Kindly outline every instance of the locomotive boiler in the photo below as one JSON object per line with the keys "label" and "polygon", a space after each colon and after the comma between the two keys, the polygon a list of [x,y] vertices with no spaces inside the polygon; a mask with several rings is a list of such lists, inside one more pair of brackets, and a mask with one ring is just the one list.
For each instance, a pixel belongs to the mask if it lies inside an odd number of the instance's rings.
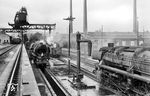
{"label": "locomotive boiler", "polygon": [[50,53],[49,46],[43,42],[38,41],[36,42],[31,44],[30,47],[30,52],[28,53],[30,53],[29,57],[34,63],[35,64],[39,67],[41,68],[45,68],[47,65],[48,63],[49,65],[49,61],[50,55],[49,57]]}
{"label": "locomotive boiler", "polygon": [[117,92],[126,96],[150,96],[150,48],[140,47],[131,47],[125,46],[127,47],[119,46],[117,47],[104,47],[99,50],[99,57],[97,58],[100,62],[96,67],[94,71],[94,72],[98,72],[100,77],[100,81],[99,79],[101,85],[111,89]]}

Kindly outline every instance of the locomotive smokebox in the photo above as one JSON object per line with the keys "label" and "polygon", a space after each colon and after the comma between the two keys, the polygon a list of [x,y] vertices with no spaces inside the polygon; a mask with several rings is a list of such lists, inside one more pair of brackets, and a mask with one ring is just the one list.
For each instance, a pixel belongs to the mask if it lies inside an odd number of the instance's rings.
{"label": "locomotive smokebox", "polygon": [[42,43],[40,43],[35,49],[35,54],[38,56],[43,56],[47,54],[48,53],[48,49],[47,46]]}

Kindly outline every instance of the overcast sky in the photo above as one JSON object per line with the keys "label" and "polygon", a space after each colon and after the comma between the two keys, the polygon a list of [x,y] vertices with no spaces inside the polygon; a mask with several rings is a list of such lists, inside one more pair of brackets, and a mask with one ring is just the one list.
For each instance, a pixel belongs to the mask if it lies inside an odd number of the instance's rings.
{"label": "overcast sky", "polygon": [[[24,5],[27,9],[28,13],[28,17],[29,23],[56,23],[56,31],[65,33],[68,32],[68,21],[63,20],[63,18],[67,18],[69,15],[69,1],[71,0],[0,0],[0,27],[9,27],[7,22],[13,22],[16,12]],[[132,21],[133,14],[132,16],[133,4],[133,0],[87,0],[88,6],[88,31],[92,31],[99,30],[103,24],[104,28],[104,31],[108,32],[111,31],[131,32],[132,30]],[[150,30],[150,11],[149,13],[150,7],[150,0],[137,0],[138,4],[137,3],[138,9],[138,17],[140,25],[139,24],[141,32],[142,31],[144,27],[145,30]],[[74,32],[81,31],[83,31],[83,0],[73,0],[73,15],[76,19],[74,21]]]}

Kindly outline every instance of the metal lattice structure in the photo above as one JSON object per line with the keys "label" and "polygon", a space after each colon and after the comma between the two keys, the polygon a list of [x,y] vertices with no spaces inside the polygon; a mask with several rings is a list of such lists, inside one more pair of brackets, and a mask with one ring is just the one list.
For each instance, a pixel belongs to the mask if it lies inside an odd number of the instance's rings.
{"label": "metal lattice structure", "polygon": [[[57,24],[30,24],[21,26],[20,25],[21,29],[26,30],[32,30],[36,29],[47,30],[51,30],[55,29],[55,25]],[[11,26],[14,28],[15,28],[15,24],[8,24]]]}
{"label": "metal lattice structure", "polygon": [[14,25],[15,27],[15,24],[8,24],[14,28],[0,28],[0,31],[2,31],[6,33],[18,33],[22,31],[22,30],[26,31],[27,30],[49,30],[50,31],[55,29],[56,24],[32,24],[20,26],[22,27],[18,29],[15,29]]}
{"label": "metal lattice structure", "polygon": [[10,24],[10,23],[7,24],[13,28],[0,28],[0,31],[8,33],[15,33],[18,32],[16,33],[21,32],[28,30],[49,30],[50,33],[50,31],[55,29],[56,24],[30,24],[27,19],[27,13],[28,15],[27,10],[25,7],[23,7],[19,10],[21,11],[16,12],[16,14],[14,20],[14,24]]}

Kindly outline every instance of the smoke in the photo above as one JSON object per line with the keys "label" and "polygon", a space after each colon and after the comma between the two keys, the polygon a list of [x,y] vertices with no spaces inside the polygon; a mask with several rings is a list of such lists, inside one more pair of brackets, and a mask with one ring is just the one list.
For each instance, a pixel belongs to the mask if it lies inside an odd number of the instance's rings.
{"label": "smoke", "polygon": [[42,43],[45,44],[44,40],[40,40],[39,42],[38,40],[38,43]]}
{"label": "smoke", "polygon": [[53,29],[50,34],[49,31],[47,35],[46,33],[46,41],[48,44],[52,44],[54,41],[54,39],[55,33]]}

